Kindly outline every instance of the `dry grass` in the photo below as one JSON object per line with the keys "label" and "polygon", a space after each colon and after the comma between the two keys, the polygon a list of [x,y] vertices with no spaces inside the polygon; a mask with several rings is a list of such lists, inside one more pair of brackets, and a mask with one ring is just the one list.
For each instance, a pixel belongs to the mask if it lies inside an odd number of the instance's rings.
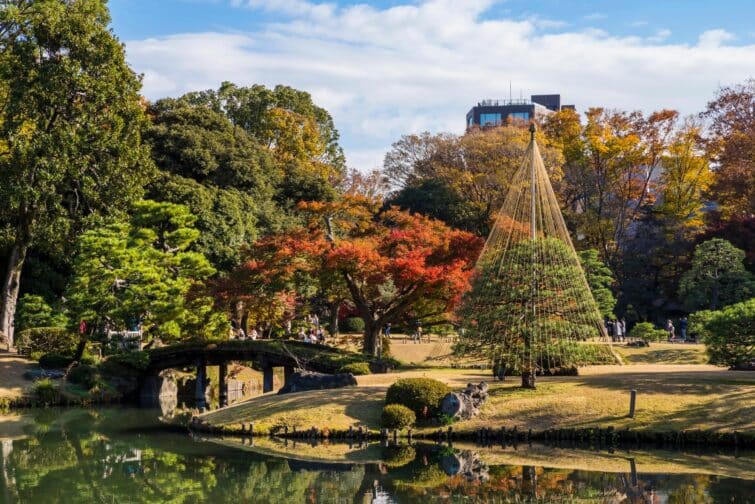
{"label": "dry grass", "polygon": [[[634,366],[603,366],[583,369],[580,377],[553,377],[540,379],[537,390],[521,390],[515,378],[504,383],[491,382],[490,398],[479,417],[457,425],[459,430],[471,430],[484,426],[501,426],[540,429],[555,427],[613,426],[653,430],[711,429],[725,431],[755,431],[755,372],[732,372],[705,365],[638,365]],[[229,425],[253,421],[257,430],[266,431],[277,426],[304,429],[312,427],[338,429],[361,425],[373,429],[379,428],[379,416],[387,387],[400,377],[423,376],[439,379],[454,388],[461,388],[468,382],[490,381],[489,374],[471,370],[443,369],[428,369],[359,377],[359,387],[297,393],[280,396],[267,394],[230,407],[205,414],[205,420],[217,425]],[[629,391],[632,387],[639,392],[635,419],[627,418]]]}

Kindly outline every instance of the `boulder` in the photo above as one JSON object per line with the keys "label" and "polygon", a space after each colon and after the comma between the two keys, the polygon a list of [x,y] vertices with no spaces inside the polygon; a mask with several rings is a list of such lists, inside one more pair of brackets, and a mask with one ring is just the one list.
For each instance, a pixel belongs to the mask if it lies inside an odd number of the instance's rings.
{"label": "boulder", "polygon": [[464,420],[472,418],[478,415],[482,406],[488,397],[488,387],[485,382],[481,382],[477,385],[469,383],[465,389],[459,392],[451,392],[444,397],[441,402],[441,412],[450,417]]}
{"label": "boulder", "polygon": [[328,374],[302,370],[293,373],[288,379],[283,387],[278,392],[278,394],[283,394],[302,391],[326,389],[339,388],[358,385],[353,373]]}

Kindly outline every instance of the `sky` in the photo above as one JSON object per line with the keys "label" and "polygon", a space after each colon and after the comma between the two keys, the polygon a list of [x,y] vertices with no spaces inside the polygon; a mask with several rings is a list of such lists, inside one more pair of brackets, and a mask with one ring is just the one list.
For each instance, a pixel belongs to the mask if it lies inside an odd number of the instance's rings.
{"label": "sky", "polygon": [[508,98],[511,85],[514,97],[555,93],[582,111],[594,106],[647,112],[672,107],[687,115],[701,111],[720,86],[735,84],[755,75],[755,0],[380,0],[363,2],[291,0],[109,0],[113,31],[125,43],[128,62],[143,77],[143,95],[152,100],[215,87],[227,80],[243,86],[285,84],[311,93],[315,102],[332,113],[350,166],[364,171],[381,166],[384,155],[401,135],[425,131],[463,133],[466,112],[483,98]]}

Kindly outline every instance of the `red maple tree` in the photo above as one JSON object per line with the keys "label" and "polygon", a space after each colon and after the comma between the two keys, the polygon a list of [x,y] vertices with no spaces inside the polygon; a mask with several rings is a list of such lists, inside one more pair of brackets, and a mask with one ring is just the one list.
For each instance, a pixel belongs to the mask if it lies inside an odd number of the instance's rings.
{"label": "red maple tree", "polygon": [[349,196],[334,203],[302,203],[299,208],[308,218],[307,225],[263,238],[248,250],[248,258],[240,270],[229,278],[226,292],[237,297],[244,296],[267,300],[281,292],[301,294],[306,279],[318,278],[320,286],[345,290],[357,314],[365,322],[364,351],[376,355],[379,351],[381,330],[386,324],[399,322],[409,313],[419,319],[450,313],[468,286],[469,278],[483,241],[471,233],[450,228],[442,222],[392,208],[379,212],[374,201],[365,197]]}

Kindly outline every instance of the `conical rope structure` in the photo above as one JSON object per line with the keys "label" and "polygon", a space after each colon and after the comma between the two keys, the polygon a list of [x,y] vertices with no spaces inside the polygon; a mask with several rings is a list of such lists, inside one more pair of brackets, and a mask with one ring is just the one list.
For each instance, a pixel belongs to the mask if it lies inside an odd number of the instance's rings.
{"label": "conical rope structure", "polygon": [[523,387],[535,387],[535,374],[580,365],[584,340],[606,336],[598,306],[593,297],[567,229],[535,139],[535,128],[532,124],[530,142],[522,165],[513,178],[502,207],[495,219],[492,229],[476,265],[471,289],[465,296],[460,309],[464,329],[461,333],[460,347],[465,353],[481,355],[490,359],[495,368],[507,374],[521,373]]}

